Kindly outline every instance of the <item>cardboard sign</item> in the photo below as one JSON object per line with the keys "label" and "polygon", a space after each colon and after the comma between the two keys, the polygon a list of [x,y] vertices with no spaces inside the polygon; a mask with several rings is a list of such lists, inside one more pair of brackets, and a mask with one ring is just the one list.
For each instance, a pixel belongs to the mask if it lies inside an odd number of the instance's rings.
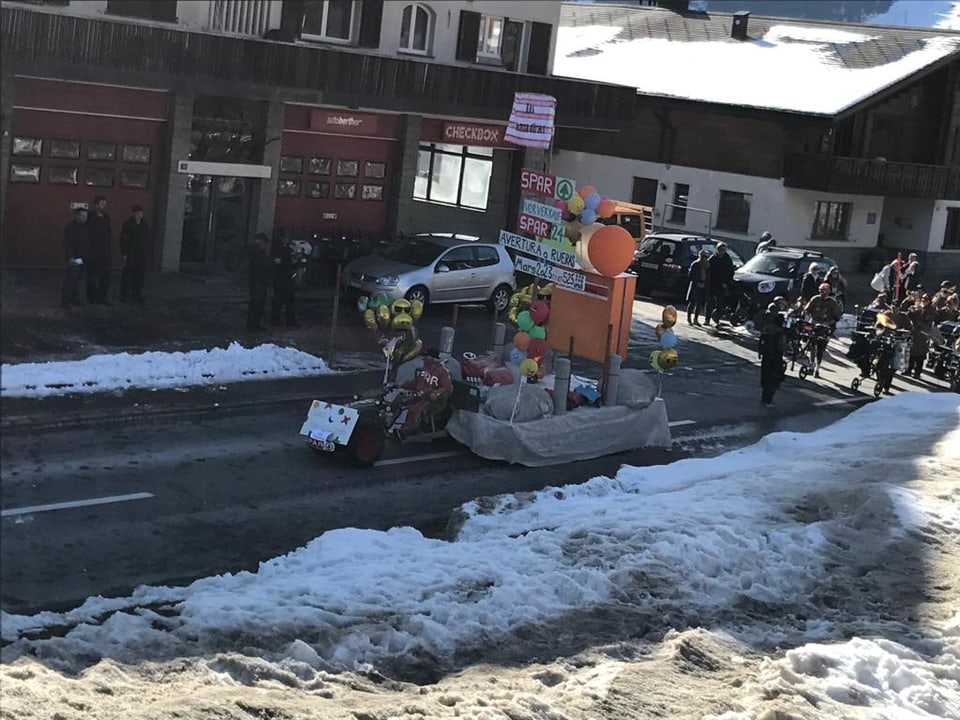
{"label": "cardboard sign", "polygon": [[580,292],[584,292],[586,288],[586,277],[581,273],[576,271],[557,267],[549,263],[518,256],[515,261],[516,270],[554,283],[559,287]]}
{"label": "cardboard sign", "polygon": [[505,140],[518,146],[545,149],[549,148],[553,137],[557,98],[543,94],[516,92],[505,136]]}
{"label": "cardboard sign", "polygon": [[525,214],[519,214],[518,226],[520,231],[535,236],[549,236],[552,231],[552,224],[546,220]]}
{"label": "cardboard sign", "polygon": [[526,198],[523,202],[523,213],[538,218],[545,220],[555,225],[561,224],[563,219],[563,212],[557,207],[543,204]]}
{"label": "cardboard sign", "polygon": [[341,445],[347,444],[356,426],[360,413],[355,409],[318,400],[314,400],[311,404],[307,417],[300,430],[300,434],[306,436],[322,436],[331,442]]}
{"label": "cardboard sign", "polygon": [[503,246],[525,254],[534,256],[549,263],[567,268],[579,269],[575,253],[546,245],[539,240],[535,240],[502,230],[499,235],[499,241]]}

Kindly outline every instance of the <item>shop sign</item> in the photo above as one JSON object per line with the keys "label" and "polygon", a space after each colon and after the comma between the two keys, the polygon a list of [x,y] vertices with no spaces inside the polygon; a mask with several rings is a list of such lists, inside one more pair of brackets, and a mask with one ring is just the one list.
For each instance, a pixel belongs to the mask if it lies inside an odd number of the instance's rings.
{"label": "shop sign", "polygon": [[548,198],[565,201],[571,199],[575,191],[575,182],[570,179],[559,177],[529,169],[522,169],[521,174],[521,190]]}
{"label": "shop sign", "polygon": [[499,234],[499,241],[503,246],[525,254],[533,256],[552,264],[574,269],[578,267],[575,253],[563,250],[546,245],[539,240],[532,239],[502,230]]}
{"label": "shop sign", "polygon": [[501,126],[451,122],[446,122],[443,126],[442,134],[444,142],[469,146],[492,147],[504,146],[504,134],[505,128]]}
{"label": "shop sign", "polygon": [[[523,213],[538,218],[545,220],[554,225],[561,225],[563,220],[563,212],[557,207],[543,204],[526,198],[523,202]],[[552,233],[536,233],[539,235],[544,235],[548,236]]]}
{"label": "shop sign", "polygon": [[373,114],[331,110],[311,110],[309,120],[310,130],[325,133],[377,137],[390,133],[390,128],[382,126],[381,117]]}
{"label": "shop sign", "polygon": [[552,232],[552,224],[546,220],[526,214],[519,214],[518,225],[520,231],[535,236],[550,236]]}
{"label": "shop sign", "polygon": [[582,292],[586,292],[586,278],[583,273],[558,267],[543,261],[527,258],[519,254],[515,261],[515,267],[517,271],[551,282],[564,289]]}

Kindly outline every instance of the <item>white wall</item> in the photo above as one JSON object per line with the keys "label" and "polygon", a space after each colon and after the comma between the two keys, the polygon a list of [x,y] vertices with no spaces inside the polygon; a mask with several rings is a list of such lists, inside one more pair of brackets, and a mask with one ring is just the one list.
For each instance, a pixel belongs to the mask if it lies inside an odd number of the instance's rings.
{"label": "white wall", "polygon": [[[508,0],[423,0],[421,4],[433,9],[435,16],[432,50],[429,57],[439,62],[450,64],[455,63],[460,11],[465,10],[498,17],[508,17],[514,20],[548,23],[553,26],[553,44],[547,68],[552,68],[557,30],[560,22],[561,0],[538,0],[530,1]],[[380,46],[382,53],[395,54],[398,50],[403,9],[410,3],[403,0],[390,0],[384,4]]]}
{"label": "white wall", "polygon": [[946,230],[947,212],[947,208],[960,208],[960,202],[956,201],[947,201],[937,201],[934,206],[927,247],[930,252],[945,253],[960,255],[960,249],[956,248],[943,248],[944,235]]}
{"label": "white wall", "polygon": [[[712,211],[715,225],[721,189],[752,194],[749,233],[740,234],[718,229],[714,234],[726,237],[755,241],[766,229],[773,233],[781,245],[802,246],[821,246],[834,244],[849,248],[868,248],[876,245],[884,204],[882,197],[826,193],[785,188],[781,180],[734,174],[570,151],[560,150],[552,156],[550,172],[575,179],[579,187],[591,183],[602,194],[621,200],[630,201],[634,177],[656,178],[660,181],[655,212],[655,224],[700,233],[707,231],[707,215],[687,210],[687,223],[683,227],[662,222],[666,203],[673,202],[675,182],[690,185],[688,207]],[[845,243],[810,239],[816,201],[853,202],[849,238]],[[868,213],[874,213],[874,224],[868,224]]]}
{"label": "white wall", "polygon": [[884,237],[884,246],[889,247],[906,248],[925,252],[931,242],[931,224],[934,208],[934,201],[930,200],[897,197],[887,199],[884,204],[884,212],[880,230]]}

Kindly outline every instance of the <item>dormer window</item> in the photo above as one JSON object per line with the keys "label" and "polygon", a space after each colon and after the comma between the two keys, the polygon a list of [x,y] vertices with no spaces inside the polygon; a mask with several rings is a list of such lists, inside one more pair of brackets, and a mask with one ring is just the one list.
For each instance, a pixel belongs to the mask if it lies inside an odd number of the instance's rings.
{"label": "dormer window", "polygon": [[307,0],[304,7],[303,26],[303,37],[309,39],[318,39],[335,42],[351,42],[354,37],[355,18],[357,14],[357,4],[355,0]]}
{"label": "dormer window", "polygon": [[421,4],[411,4],[404,8],[402,14],[399,50],[402,52],[420,54],[429,54],[434,24],[434,15],[431,9]]}

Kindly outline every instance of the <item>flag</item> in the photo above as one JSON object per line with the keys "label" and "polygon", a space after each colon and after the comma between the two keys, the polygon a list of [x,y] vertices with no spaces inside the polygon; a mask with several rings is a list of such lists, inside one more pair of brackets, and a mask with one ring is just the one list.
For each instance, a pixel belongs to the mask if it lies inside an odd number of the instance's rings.
{"label": "flag", "polygon": [[549,148],[553,137],[556,106],[556,99],[551,96],[534,93],[519,93],[515,95],[512,109],[504,139],[509,142],[519,146],[544,149]]}

